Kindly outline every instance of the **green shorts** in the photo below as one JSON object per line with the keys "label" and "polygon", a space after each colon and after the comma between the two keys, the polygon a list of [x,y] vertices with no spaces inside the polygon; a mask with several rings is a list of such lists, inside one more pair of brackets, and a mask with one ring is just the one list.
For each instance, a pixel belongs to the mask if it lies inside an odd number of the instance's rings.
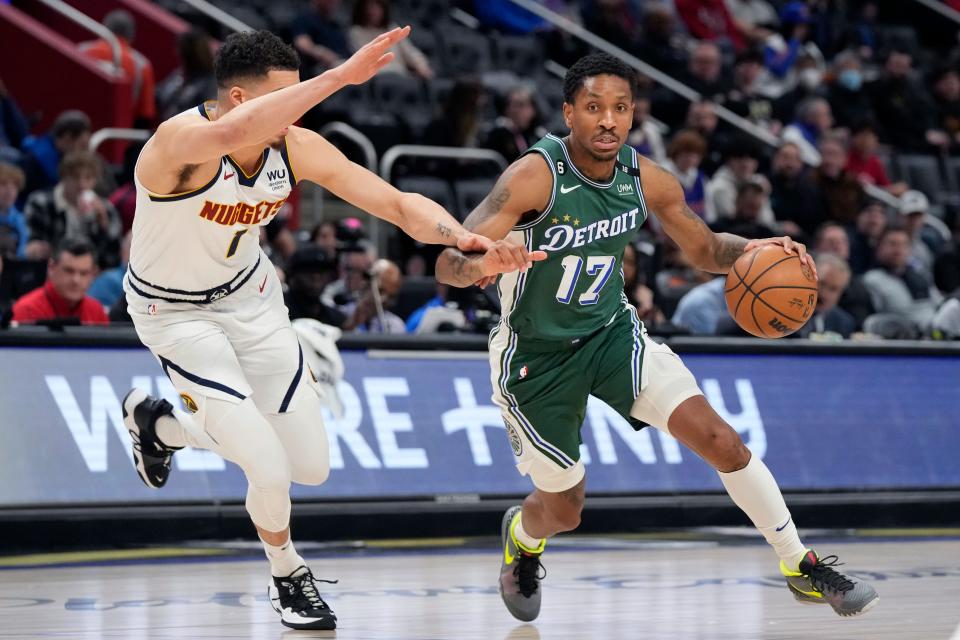
{"label": "green shorts", "polygon": [[602,329],[575,342],[545,342],[523,339],[502,323],[490,336],[491,378],[494,402],[500,407],[519,471],[530,476],[537,488],[551,492],[563,491],[578,483],[585,475],[580,459],[581,429],[586,416],[588,398],[592,395],[606,403],[637,429],[648,423],[666,431],[670,414],[683,401],[701,392],[693,376],[669,347],[650,340],[631,306],[619,313]]}

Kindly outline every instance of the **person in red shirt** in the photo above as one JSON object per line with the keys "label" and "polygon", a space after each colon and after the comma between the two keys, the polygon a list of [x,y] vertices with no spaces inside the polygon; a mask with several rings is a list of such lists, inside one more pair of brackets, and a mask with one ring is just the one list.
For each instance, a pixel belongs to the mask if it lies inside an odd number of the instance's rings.
{"label": "person in red shirt", "polygon": [[58,247],[48,263],[48,278],[45,284],[24,295],[14,304],[12,321],[19,324],[29,324],[56,321],[68,323],[75,318],[82,324],[109,324],[108,316],[102,305],[96,300],[86,295],[96,271],[96,258],[92,246],[84,240],[65,239]]}
{"label": "person in red shirt", "polygon": [[746,40],[726,6],[723,0],[676,0],[676,6],[677,12],[687,27],[691,35],[700,40],[719,41],[728,40],[738,52],[746,46]]}
{"label": "person in red shirt", "polygon": [[863,184],[872,184],[882,188],[898,197],[908,190],[908,184],[901,182],[893,183],[888,176],[885,166],[877,153],[879,141],[875,125],[867,119],[852,128],[850,146],[846,170],[853,175]]}
{"label": "person in red shirt", "polygon": [[[131,45],[134,38],[135,25],[134,20],[130,13],[119,8],[107,14],[102,23],[119,39],[121,51],[120,63],[125,75],[132,83],[135,126],[151,126],[156,118],[155,89],[156,83],[151,62]],[[113,53],[109,44],[105,39],[80,44],[81,50],[88,56],[106,65],[113,66]]]}

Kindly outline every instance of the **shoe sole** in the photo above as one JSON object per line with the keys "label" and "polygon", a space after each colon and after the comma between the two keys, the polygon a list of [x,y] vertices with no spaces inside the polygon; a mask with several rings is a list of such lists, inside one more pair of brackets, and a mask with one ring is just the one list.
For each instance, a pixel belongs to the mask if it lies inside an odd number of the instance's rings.
{"label": "shoe sole", "polygon": [[162,488],[150,482],[145,468],[143,456],[138,454],[133,444],[139,442],[140,436],[140,429],[134,419],[134,414],[132,410],[128,413],[127,406],[127,402],[133,394],[139,392],[143,397],[137,404],[143,401],[148,395],[139,389],[133,388],[126,394],[121,402],[122,415],[124,424],[130,434],[132,443],[131,445],[136,471],[141,480],[148,488],[157,489]]}
{"label": "shoe sole", "polygon": [[876,605],[879,601],[879,596],[877,596],[857,611],[853,612],[846,613],[837,611],[838,615],[844,618],[854,618],[862,615],[866,613]]}
{"label": "shoe sole", "polygon": [[330,619],[324,618],[308,623],[297,623],[288,621],[283,618],[283,612],[276,604],[279,600],[279,596],[275,594],[274,587],[268,584],[268,599],[271,607],[281,618],[281,624],[289,628],[297,630],[336,630],[336,618]]}

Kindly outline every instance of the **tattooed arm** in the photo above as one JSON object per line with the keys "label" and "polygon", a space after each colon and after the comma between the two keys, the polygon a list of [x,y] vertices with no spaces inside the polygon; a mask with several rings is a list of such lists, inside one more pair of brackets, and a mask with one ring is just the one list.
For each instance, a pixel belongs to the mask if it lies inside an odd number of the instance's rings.
{"label": "tattooed arm", "polygon": [[505,240],[510,231],[528,213],[541,211],[547,206],[553,186],[551,172],[541,156],[523,156],[511,165],[501,176],[489,194],[465,220],[463,224],[467,230],[496,241],[493,246],[485,255],[448,248],[438,257],[436,265],[436,277],[438,281],[458,287],[469,286],[488,276],[515,269],[505,268],[520,261],[524,270],[535,261],[547,258],[543,251],[526,252],[524,248]]}
{"label": "tattooed arm", "polygon": [[697,268],[708,272],[722,274],[727,273],[743,253],[765,244],[780,244],[786,253],[797,253],[805,264],[809,264],[814,270],[813,261],[808,259],[804,245],[793,241],[788,237],[782,237],[751,241],[729,233],[714,233],[686,204],[682,188],[674,176],[668,171],[648,160],[642,159],[641,169],[643,189],[650,209],[657,217],[667,235],[683,250]]}

